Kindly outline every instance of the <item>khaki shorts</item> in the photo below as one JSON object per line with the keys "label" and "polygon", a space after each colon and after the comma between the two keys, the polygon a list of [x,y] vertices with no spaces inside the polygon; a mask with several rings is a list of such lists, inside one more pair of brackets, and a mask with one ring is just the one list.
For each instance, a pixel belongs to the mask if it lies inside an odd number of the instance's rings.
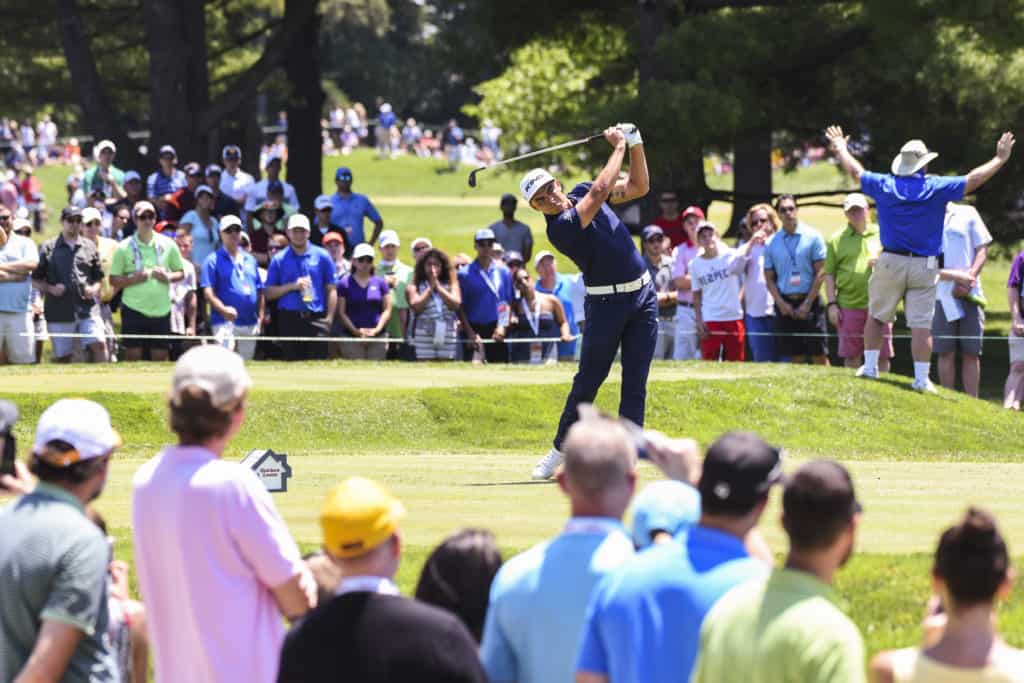
{"label": "khaki shorts", "polygon": [[894,320],[899,303],[903,299],[908,328],[931,330],[939,271],[936,258],[935,268],[927,268],[927,258],[906,256],[883,252],[880,256],[869,279],[869,314],[875,319],[888,324]]}

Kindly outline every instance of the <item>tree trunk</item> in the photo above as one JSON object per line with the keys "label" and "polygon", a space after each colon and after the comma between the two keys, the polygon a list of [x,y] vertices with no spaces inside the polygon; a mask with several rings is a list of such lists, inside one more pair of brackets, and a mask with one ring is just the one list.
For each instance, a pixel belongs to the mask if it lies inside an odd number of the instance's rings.
{"label": "tree trunk", "polygon": [[[291,89],[287,110],[289,162],[287,172],[288,179],[295,187],[301,206],[308,211],[312,210],[314,198],[322,192],[322,143],[320,123],[325,96],[321,86],[321,68],[319,44],[320,16],[314,11],[308,17],[297,32],[285,57],[285,68]],[[297,11],[305,11],[298,6],[308,4],[308,0],[288,0],[285,10],[286,22]]]}
{"label": "tree trunk", "polygon": [[58,0],[57,7],[62,43],[72,82],[82,111],[86,129],[98,140],[108,138],[114,141],[118,149],[117,164],[122,167],[145,171],[150,165],[138,152],[137,144],[128,137],[127,133],[100,77],[78,8],[76,0]]}
{"label": "tree trunk", "polygon": [[740,219],[745,215],[749,207],[757,203],[770,201],[772,196],[771,129],[757,129],[746,132],[743,136],[736,140],[734,152],[734,191],[733,210],[728,233],[732,235],[737,231]]}
{"label": "tree trunk", "polygon": [[204,0],[144,0],[144,15],[150,59],[150,154],[155,157],[161,145],[170,144],[176,148],[181,163],[202,158],[205,147],[195,127],[195,114],[206,105],[208,78],[206,74]]}

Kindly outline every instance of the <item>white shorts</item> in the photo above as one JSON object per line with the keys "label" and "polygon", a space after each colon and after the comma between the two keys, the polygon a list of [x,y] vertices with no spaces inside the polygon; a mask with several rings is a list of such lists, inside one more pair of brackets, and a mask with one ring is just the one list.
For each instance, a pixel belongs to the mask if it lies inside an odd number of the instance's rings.
{"label": "white shorts", "polygon": [[[235,350],[244,360],[249,361],[253,359],[255,352],[257,340],[245,340],[235,339]],[[258,336],[258,325],[255,324],[250,326],[245,326],[235,325],[233,331],[234,336],[239,337],[243,337]],[[224,324],[212,325],[212,333],[215,337],[224,326]]]}
{"label": "white shorts", "polygon": [[[77,340],[83,351],[88,346],[94,343],[105,343],[105,338],[103,330],[103,321],[96,316],[70,322],[56,322],[48,321],[47,325],[54,356],[59,359],[71,356]],[[54,336],[60,334],[80,334],[86,336],[80,337],[66,337]]]}
{"label": "white shorts", "polygon": [[34,346],[34,325],[31,313],[0,312],[0,347],[6,356],[9,363],[18,364],[30,364],[35,361]]}

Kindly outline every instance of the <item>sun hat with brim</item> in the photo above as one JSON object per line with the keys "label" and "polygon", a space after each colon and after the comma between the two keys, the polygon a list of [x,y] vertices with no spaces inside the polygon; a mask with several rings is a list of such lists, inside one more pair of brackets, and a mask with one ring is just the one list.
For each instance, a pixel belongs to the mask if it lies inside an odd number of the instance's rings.
{"label": "sun hat with brim", "polygon": [[892,174],[898,176],[911,176],[926,166],[939,155],[934,152],[930,152],[923,141],[915,139],[904,144],[899,153],[894,159],[891,166]]}
{"label": "sun hat with brim", "polygon": [[[44,411],[38,420],[33,448],[34,456],[53,467],[66,467],[76,463],[104,456],[123,444],[121,438],[111,424],[109,413],[98,403],[84,399],[60,399]],[[55,449],[50,445],[58,441],[71,445],[71,450]]]}
{"label": "sun hat with brim", "polygon": [[220,345],[213,344],[194,347],[180,357],[174,368],[170,398],[173,405],[180,405],[184,395],[189,388],[198,388],[206,393],[212,406],[218,409],[225,408],[242,397],[252,387],[252,381],[245,367],[242,357],[236,353]]}
{"label": "sun hat with brim", "polygon": [[325,550],[335,557],[350,558],[366,554],[392,537],[406,513],[404,505],[388,491],[375,481],[360,477],[351,477],[343,481],[331,491],[321,509],[320,520]]}

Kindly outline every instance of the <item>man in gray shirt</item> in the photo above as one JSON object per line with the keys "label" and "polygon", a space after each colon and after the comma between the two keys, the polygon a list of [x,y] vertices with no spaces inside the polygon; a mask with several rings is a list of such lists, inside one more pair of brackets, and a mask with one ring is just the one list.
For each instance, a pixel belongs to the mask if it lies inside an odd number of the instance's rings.
{"label": "man in gray shirt", "polygon": [[496,241],[501,244],[506,253],[514,251],[521,253],[525,263],[530,262],[533,248],[533,239],[531,230],[529,226],[515,219],[515,213],[517,206],[517,200],[514,195],[506,193],[501,197],[500,208],[503,214],[503,219],[494,223],[489,228],[494,232]]}
{"label": "man in gray shirt", "polygon": [[107,479],[109,457],[122,441],[111,426],[108,412],[97,403],[81,399],[61,399],[47,409],[39,419],[29,468],[40,480],[33,490],[0,509],[0,649],[0,681],[25,680],[59,680],[65,683],[118,683],[119,677],[107,634],[108,610],[107,575],[111,552],[104,534],[85,516],[85,505],[99,496]]}

